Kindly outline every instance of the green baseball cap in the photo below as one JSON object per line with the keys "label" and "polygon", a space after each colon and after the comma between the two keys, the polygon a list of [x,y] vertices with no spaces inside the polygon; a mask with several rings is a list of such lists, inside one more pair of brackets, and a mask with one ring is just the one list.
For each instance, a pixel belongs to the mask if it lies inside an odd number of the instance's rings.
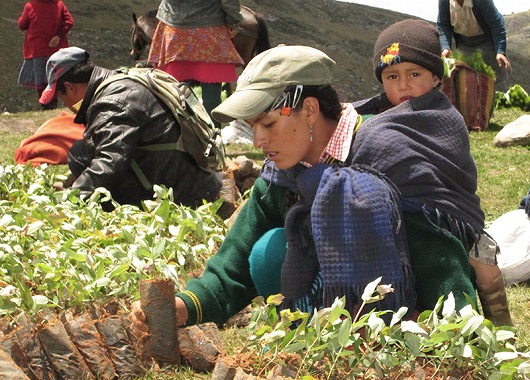
{"label": "green baseball cap", "polygon": [[263,52],[253,58],[238,78],[237,85],[235,92],[216,108],[212,110],[212,117],[220,122],[229,122],[235,119],[249,119],[265,111],[284,91],[287,86],[294,85],[321,85],[330,83],[335,62],[320,50],[306,46],[292,46],[280,45]]}

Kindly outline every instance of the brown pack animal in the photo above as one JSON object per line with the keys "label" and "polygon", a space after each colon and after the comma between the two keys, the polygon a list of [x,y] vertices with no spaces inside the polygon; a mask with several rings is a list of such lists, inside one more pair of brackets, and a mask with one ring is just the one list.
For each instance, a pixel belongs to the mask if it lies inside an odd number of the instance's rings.
{"label": "brown pack animal", "polygon": [[[245,6],[241,6],[240,11],[243,17],[236,35],[232,40],[237,51],[243,60],[245,65],[256,55],[270,48],[268,28],[262,15]],[[133,59],[137,61],[141,59],[143,53],[148,49],[158,22],[156,16],[157,10],[152,10],[137,18],[133,12],[133,24],[131,28],[131,41],[132,49],[130,53]]]}

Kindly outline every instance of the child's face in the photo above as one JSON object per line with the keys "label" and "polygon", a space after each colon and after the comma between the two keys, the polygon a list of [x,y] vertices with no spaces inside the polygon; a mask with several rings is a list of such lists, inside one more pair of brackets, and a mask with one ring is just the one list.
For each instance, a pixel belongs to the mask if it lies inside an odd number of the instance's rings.
{"label": "child's face", "polygon": [[423,95],[430,91],[439,84],[440,80],[430,71],[416,64],[408,62],[404,62],[389,66],[383,69],[381,75],[384,88],[388,98],[392,105],[395,106],[409,99]]}

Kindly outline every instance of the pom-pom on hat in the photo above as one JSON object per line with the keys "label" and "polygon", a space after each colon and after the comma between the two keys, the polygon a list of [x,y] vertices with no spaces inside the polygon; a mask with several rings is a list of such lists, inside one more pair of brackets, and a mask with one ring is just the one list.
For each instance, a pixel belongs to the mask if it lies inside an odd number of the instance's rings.
{"label": "pom-pom on hat", "polygon": [[235,119],[246,119],[256,116],[268,109],[278,97],[282,95],[286,87],[293,85],[322,85],[330,83],[335,62],[324,53],[317,49],[305,46],[292,46],[280,45],[263,52],[253,58],[238,78],[236,90],[233,94],[212,111],[212,117],[221,122],[229,122]]}
{"label": "pom-pom on hat", "polygon": [[441,47],[439,39],[439,32],[435,26],[424,20],[407,19],[393,24],[381,32],[375,44],[373,62],[375,75],[380,83],[382,82],[381,73],[383,69],[394,64],[408,62],[416,64],[430,71],[441,80],[444,75],[444,65],[441,54]]}
{"label": "pom-pom on hat", "polygon": [[82,49],[77,47],[67,47],[59,50],[50,56],[47,62],[46,69],[46,73],[48,84],[44,91],[43,91],[39,100],[40,104],[48,104],[55,98],[56,86],[59,78],[79,63],[83,62],[89,58],[89,53]]}

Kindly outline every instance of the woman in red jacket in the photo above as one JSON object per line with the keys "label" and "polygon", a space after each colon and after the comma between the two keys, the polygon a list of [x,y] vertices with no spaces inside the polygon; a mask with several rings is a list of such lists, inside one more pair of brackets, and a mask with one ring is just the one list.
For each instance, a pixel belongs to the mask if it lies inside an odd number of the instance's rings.
{"label": "woman in red jacket", "polygon": [[[74,24],[73,19],[67,8],[61,0],[30,0],[25,6],[22,14],[18,20],[18,26],[20,30],[26,31],[25,42],[24,40],[23,51],[24,61],[19,74],[18,83],[23,86],[36,89],[39,96],[47,85],[46,72],[46,64],[49,57],[58,50],[69,46],[67,36]],[[57,99],[53,102],[43,107],[45,109],[53,109],[57,107]]]}

